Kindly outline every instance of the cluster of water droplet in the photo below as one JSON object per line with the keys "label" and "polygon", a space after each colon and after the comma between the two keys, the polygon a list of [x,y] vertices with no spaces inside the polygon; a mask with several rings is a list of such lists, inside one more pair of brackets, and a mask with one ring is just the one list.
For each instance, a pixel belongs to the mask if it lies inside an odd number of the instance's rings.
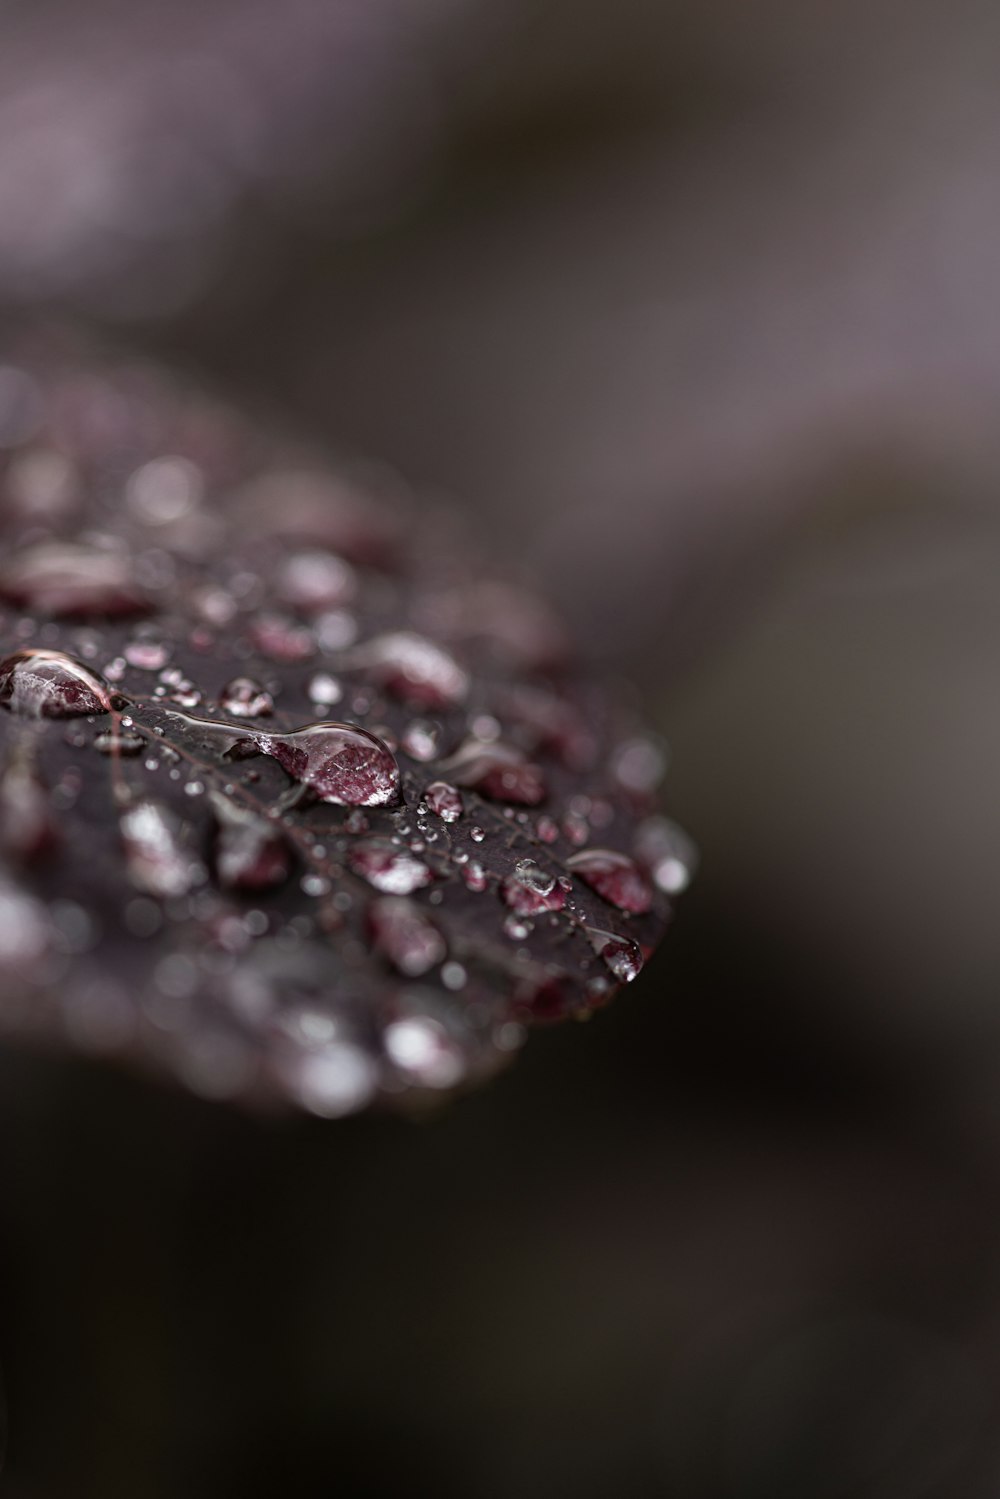
{"label": "cluster of water droplet", "polygon": [[[17,501],[0,530],[0,822],[0,977],[13,973],[29,1004],[56,984],[60,1022],[77,1043],[144,1056],[211,1096],[285,1095],[324,1115],[455,1086],[491,1072],[519,1046],[525,1022],[587,1012],[637,976],[694,864],[690,842],[652,806],[665,752],[565,667],[565,638],[541,604],[507,585],[482,582],[452,555],[426,554],[396,512],[338,474],[294,469],[259,454],[232,413],[166,385],[153,393],[125,368],[39,389],[50,410],[11,455]],[[123,478],[119,452],[137,455]]]}

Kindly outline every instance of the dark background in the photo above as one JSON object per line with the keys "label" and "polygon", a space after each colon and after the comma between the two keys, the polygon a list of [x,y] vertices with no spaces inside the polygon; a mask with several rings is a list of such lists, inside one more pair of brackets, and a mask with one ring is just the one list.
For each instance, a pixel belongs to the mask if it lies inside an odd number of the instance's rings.
{"label": "dark background", "polygon": [[422,496],[451,495],[494,547],[558,598],[592,653],[635,678],[672,749],[667,803],[702,847],[702,869],[663,951],[627,997],[588,1024],[539,1033],[516,1069],[479,1095],[421,1124],[264,1125],[100,1071],[3,1057],[1,1348],[10,1404],[10,1499],[432,1493],[464,1499],[997,1499],[1000,1314],[997,709],[1000,395],[1000,11],[977,0],[761,0],[403,0],[91,4],[9,0],[0,10],[0,307],[20,316],[72,316],[203,373],[341,451],[370,453],[400,469]]}

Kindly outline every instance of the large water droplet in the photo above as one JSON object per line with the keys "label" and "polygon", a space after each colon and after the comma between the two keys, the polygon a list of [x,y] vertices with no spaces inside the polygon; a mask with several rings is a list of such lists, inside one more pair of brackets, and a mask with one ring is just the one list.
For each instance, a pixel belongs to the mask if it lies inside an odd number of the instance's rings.
{"label": "large water droplet", "polygon": [[415,706],[435,710],[454,706],[464,700],[469,686],[468,675],[449,654],[425,638],[412,632],[392,632],[380,636],[352,651],[348,658],[348,665],[368,668],[380,686],[397,697]]}
{"label": "large water droplet", "polygon": [[335,722],[320,722],[285,735],[255,735],[237,745],[236,749],[242,752],[245,744],[277,760],[292,778],[311,789],[319,799],[336,805],[351,806],[379,806],[394,802],[399,796],[400,772],[394,756],[379,738],[356,726]]}
{"label": "large water droplet", "polygon": [[131,559],[121,552],[62,542],[44,542],[15,554],[0,566],[0,596],[30,611],[57,617],[72,616],[124,617],[146,612],[148,605],[134,578]]}
{"label": "large water droplet", "polygon": [[404,896],[431,883],[434,877],[430,868],[408,850],[382,840],[371,840],[352,847],[348,857],[351,868],[375,888],[385,894]]}
{"label": "large water droplet", "polygon": [[547,787],[541,769],[528,761],[525,755],[516,747],[499,742],[484,743],[477,739],[469,739],[442,766],[457,785],[476,790],[491,799],[529,806],[538,805],[547,796]]}
{"label": "large water droplet", "polygon": [[385,896],[373,902],[369,917],[375,944],[395,968],[408,977],[419,977],[443,960],[447,954],[445,939],[416,903],[403,897]]}
{"label": "large water droplet", "polygon": [[601,958],[611,973],[622,983],[630,983],[638,976],[643,966],[642,951],[634,940],[595,928],[587,927],[586,934],[594,950]]}
{"label": "large water droplet", "polygon": [[619,909],[635,914],[645,914],[652,906],[652,891],[646,878],[634,862],[624,854],[606,849],[588,849],[569,857],[566,868],[578,876],[605,900]]}
{"label": "large water droplet", "polygon": [[111,711],[110,686],[98,673],[75,658],[62,652],[31,648],[12,654],[0,662],[0,703],[16,713],[32,717],[66,718],[103,714]]}

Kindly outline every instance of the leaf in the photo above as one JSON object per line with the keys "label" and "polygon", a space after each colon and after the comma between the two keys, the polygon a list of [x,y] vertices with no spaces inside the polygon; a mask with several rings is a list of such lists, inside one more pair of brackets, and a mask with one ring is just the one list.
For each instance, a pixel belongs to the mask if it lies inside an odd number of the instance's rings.
{"label": "leaf", "polygon": [[692,857],[680,834],[650,810],[663,755],[605,692],[571,667],[560,626],[537,599],[480,572],[445,520],[410,513],[388,481],[332,468],[265,437],[250,421],[160,372],[46,338],[17,351],[17,382],[36,419],[3,460],[0,567],[0,1030],[139,1063],[209,1096],[299,1106],[333,1117],[374,1104],[410,1104],[485,1079],[515,1054],[532,1022],[590,1013],[636,975],[665,928],[669,897],[684,885]]}

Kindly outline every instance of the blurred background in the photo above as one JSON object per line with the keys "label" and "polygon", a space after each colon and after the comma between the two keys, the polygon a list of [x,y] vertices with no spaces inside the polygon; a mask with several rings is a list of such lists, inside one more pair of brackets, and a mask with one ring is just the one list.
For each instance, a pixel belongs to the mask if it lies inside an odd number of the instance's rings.
{"label": "blurred background", "polygon": [[74,317],[207,376],[342,452],[370,454],[399,469],[420,494],[461,504],[490,546],[558,599],[591,653],[634,678],[672,750],[668,806],[702,846],[702,870],[659,957],[624,1000],[586,1025],[539,1033],[513,1073],[424,1124],[264,1125],[99,1072],[4,1056],[1,1351],[8,1375],[11,1499],[433,1494],[484,1499],[996,1499],[1000,1492],[1000,799],[994,790],[1000,754],[1000,421],[1000,11],[986,0],[417,0],[6,1],[0,8],[0,306],[5,316]]}

